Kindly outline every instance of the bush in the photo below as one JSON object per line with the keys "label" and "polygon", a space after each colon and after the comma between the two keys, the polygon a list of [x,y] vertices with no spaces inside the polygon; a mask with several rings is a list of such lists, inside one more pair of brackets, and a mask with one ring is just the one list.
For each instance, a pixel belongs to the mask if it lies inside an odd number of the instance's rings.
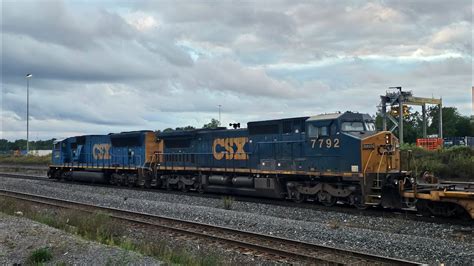
{"label": "bush", "polygon": [[223,203],[224,209],[228,210],[232,209],[233,201],[234,203],[234,198],[230,196],[224,196],[223,199]]}
{"label": "bush", "polygon": [[0,164],[10,164],[29,165],[47,165],[51,164],[51,155],[39,156],[35,156],[30,155],[26,156],[0,156]]}
{"label": "bush", "polygon": [[52,253],[51,252],[48,248],[40,248],[33,251],[28,258],[28,262],[32,263],[33,264],[38,264],[50,261],[53,257]]}
{"label": "bush", "polygon": [[[474,181],[474,150],[468,147],[458,146],[432,151],[427,150],[411,145],[403,145],[401,148],[401,153],[402,169],[411,171],[418,176],[426,171],[432,172],[436,176],[445,180],[453,179],[470,181]],[[412,153],[411,160],[409,157],[409,149]]]}

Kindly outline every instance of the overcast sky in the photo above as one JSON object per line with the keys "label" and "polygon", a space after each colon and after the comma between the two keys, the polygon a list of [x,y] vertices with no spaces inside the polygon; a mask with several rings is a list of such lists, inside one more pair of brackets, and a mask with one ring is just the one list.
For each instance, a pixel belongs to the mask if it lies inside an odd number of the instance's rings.
{"label": "overcast sky", "polygon": [[60,138],[80,134],[96,134],[143,129],[160,129],[190,125],[199,127],[213,118],[218,118],[218,105],[222,105],[222,120],[224,124],[349,110],[375,114],[380,96],[391,86],[400,86],[422,97],[443,97],[444,106],[456,106],[463,115],[471,115],[472,57],[472,19],[473,7],[471,1],[299,1],[175,1],[43,1],[1,0],[2,47],[1,138],[13,139],[26,138],[26,73],[33,73],[30,85],[30,140]]}

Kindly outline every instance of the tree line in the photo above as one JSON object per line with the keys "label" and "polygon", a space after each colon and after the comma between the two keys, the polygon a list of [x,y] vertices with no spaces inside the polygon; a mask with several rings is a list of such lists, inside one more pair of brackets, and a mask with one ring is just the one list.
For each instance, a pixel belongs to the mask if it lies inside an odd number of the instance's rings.
{"label": "tree line", "polygon": [[[24,150],[26,150],[27,145],[26,144],[26,140],[24,139],[16,140],[13,142],[11,142],[5,139],[0,139],[0,151]],[[49,139],[51,140],[46,140],[30,141],[29,144],[29,149],[32,150],[51,150],[53,146],[53,143],[55,139]]]}
{"label": "tree line", "polygon": [[[443,107],[443,133],[444,137],[455,137],[474,136],[474,124],[470,122],[469,117],[461,115],[456,107]],[[422,132],[423,125],[422,114],[418,111],[413,112],[413,108],[410,108],[410,112],[408,116],[404,118],[404,138],[406,143],[416,143],[416,138],[422,138],[423,130]],[[427,134],[430,135],[437,134],[439,125],[439,108],[435,106],[427,109]],[[0,139],[0,151],[22,150],[26,150],[26,140],[22,139],[11,142],[5,139]],[[52,149],[54,139],[48,140],[30,141],[30,150],[47,150]],[[213,118],[209,123],[204,124],[202,128],[209,129],[216,128],[220,126],[219,120]],[[179,127],[174,129],[170,128],[164,129],[163,132],[169,132],[179,130],[193,130],[197,128],[189,125],[185,127]],[[382,117],[380,113],[377,113],[376,118],[376,124],[377,130],[382,130]],[[392,126],[390,120],[388,120],[388,130]],[[398,135],[398,130],[394,130],[394,134]]]}
{"label": "tree line", "polygon": [[[0,139],[0,151],[26,150],[27,145],[26,144],[26,140],[22,139],[16,140],[12,142],[5,139]],[[54,138],[49,140],[30,141],[29,146],[30,150],[51,150],[53,146]],[[213,118],[209,123],[204,124],[202,128],[212,129],[216,128],[220,126],[220,122],[216,119]],[[180,130],[193,130],[197,128],[190,126],[184,127],[178,127],[174,129],[170,128],[164,129],[163,132],[177,131]]]}

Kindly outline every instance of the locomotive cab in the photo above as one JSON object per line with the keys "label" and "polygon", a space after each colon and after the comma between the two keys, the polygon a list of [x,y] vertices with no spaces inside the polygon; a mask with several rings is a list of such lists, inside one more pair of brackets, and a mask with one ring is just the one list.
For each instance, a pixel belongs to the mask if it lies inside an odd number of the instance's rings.
{"label": "locomotive cab", "polygon": [[312,158],[309,163],[310,171],[320,171],[325,174],[332,173],[335,175],[340,174],[343,178],[346,174],[350,180],[354,173],[360,173],[362,168],[360,157],[360,143],[362,139],[375,134],[375,126],[374,121],[369,115],[349,112],[344,113],[326,114],[314,116],[310,118],[306,121],[307,129],[307,137],[306,154]]}
{"label": "locomotive cab", "polygon": [[[329,203],[334,202],[334,198],[361,206],[382,204],[382,188],[387,178],[391,173],[399,170],[398,139],[390,132],[376,132],[374,119],[367,114],[346,112],[344,113],[326,114],[314,116],[306,120],[306,145],[305,153],[309,171],[317,176],[318,183],[323,181],[327,193],[318,201]],[[312,191],[318,195],[322,193],[321,192]]]}

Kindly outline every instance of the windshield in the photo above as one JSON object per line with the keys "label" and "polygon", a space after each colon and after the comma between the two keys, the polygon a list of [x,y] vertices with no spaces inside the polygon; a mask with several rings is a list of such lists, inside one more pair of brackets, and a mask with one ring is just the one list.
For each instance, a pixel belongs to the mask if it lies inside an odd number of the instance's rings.
{"label": "windshield", "polygon": [[375,124],[372,122],[366,122],[365,124],[367,132],[368,131],[373,131],[377,130],[375,128]]}
{"label": "windshield", "polygon": [[364,131],[364,127],[362,122],[343,122],[341,125],[341,130],[344,131]]}

